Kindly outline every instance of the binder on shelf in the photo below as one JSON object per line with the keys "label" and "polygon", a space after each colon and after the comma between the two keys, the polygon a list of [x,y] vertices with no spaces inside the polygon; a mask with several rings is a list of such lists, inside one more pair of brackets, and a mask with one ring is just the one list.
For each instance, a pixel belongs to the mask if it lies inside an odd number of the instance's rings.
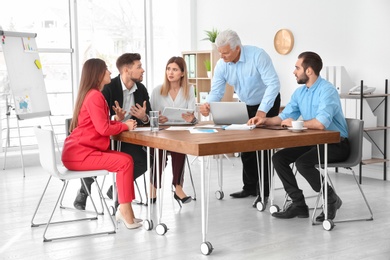
{"label": "binder on shelf", "polygon": [[187,77],[190,78],[190,58],[188,54],[186,54],[185,56],[184,54],[184,58],[186,65],[187,63],[187,75],[188,73]]}
{"label": "binder on shelf", "polygon": [[190,54],[189,57],[189,78],[195,78],[196,76],[196,58],[195,54]]}

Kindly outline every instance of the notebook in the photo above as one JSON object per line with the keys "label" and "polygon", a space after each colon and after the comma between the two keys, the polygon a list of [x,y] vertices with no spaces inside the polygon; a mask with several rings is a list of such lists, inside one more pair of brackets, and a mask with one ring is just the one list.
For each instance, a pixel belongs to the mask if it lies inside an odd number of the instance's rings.
{"label": "notebook", "polygon": [[249,118],[246,105],[244,102],[210,102],[210,111],[212,115],[213,120],[216,125],[221,125],[240,124],[244,124],[248,122]]}

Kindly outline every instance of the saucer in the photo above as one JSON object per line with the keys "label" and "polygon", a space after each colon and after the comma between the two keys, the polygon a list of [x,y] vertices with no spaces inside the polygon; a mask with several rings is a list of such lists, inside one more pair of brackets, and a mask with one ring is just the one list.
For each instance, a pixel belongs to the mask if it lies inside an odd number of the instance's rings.
{"label": "saucer", "polygon": [[290,127],[287,129],[290,130],[293,132],[301,132],[307,129],[306,127],[300,128],[302,129],[297,129]]}

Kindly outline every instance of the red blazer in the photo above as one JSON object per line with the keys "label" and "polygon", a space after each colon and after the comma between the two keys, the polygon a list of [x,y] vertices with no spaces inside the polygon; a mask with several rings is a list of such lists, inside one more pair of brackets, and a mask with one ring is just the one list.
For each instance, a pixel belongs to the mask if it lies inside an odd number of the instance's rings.
{"label": "red blazer", "polygon": [[62,155],[62,162],[69,161],[67,162],[83,161],[88,156],[93,153],[95,155],[100,155],[102,151],[106,151],[110,149],[110,136],[115,135],[128,130],[128,126],[124,123],[110,120],[107,103],[103,95],[99,90],[93,89],[88,92],[82,105],[78,118],[78,125],[65,140]]}

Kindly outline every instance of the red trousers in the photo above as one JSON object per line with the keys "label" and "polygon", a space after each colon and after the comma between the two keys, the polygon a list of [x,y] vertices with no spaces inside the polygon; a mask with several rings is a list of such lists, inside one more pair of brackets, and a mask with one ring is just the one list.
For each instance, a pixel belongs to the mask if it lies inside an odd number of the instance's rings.
{"label": "red trousers", "polygon": [[107,170],[111,172],[116,172],[116,178],[118,194],[118,200],[119,204],[128,203],[132,202],[135,197],[134,188],[134,180],[133,173],[134,167],[133,158],[129,155],[125,153],[111,150],[108,150],[104,152],[99,152],[93,153],[86,158],[83,162],[63,162],[65,167],[70,170],[82,171],[91,170],[99,170],[103,169]]}

